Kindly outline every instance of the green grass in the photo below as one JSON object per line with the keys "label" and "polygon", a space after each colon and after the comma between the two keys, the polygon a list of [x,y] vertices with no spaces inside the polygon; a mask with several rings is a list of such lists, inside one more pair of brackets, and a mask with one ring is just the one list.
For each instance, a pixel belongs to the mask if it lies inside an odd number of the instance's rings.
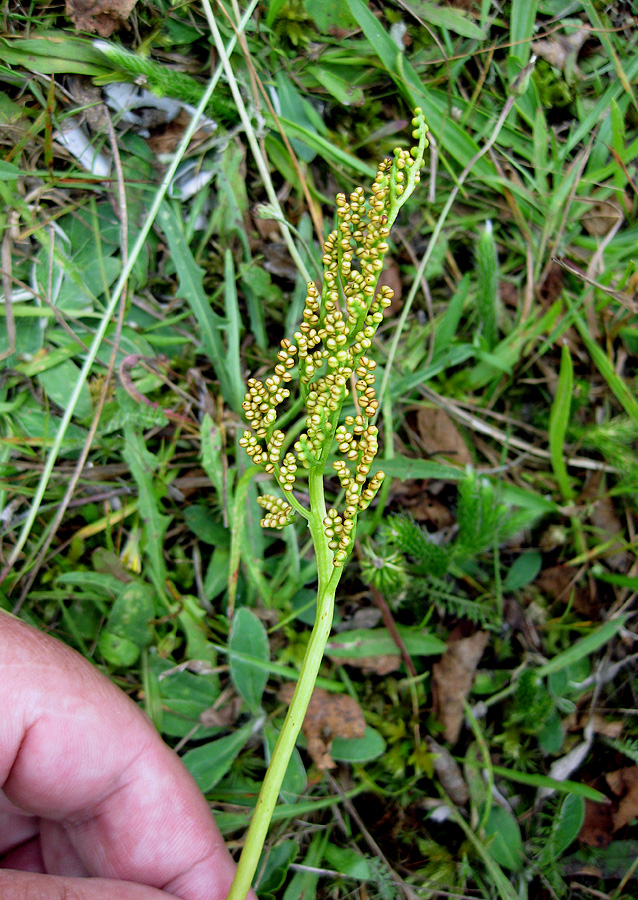
{"label": "green grass", "polygon": [[[309,280],[322,271],[320,243],[333,226],[335,193],[369,185],[378,158],[408,144],[412,108],[422,106],[434,140],[421,185],[401,212],[392,235],[390,277],[401,293],[376,334],[381,451],[376,465],[390,476],[360,526],[359,543],[337,593],[337,637],[320,670],[320,687],[358,701],[367,725],[364,738],[335,737],[332,775],[321,772],[301,739],[286,776],[266,848],[274,850],[261,868],[261,897],[324,898],[360,891],[383,900],[406,895],[550,898],[635,892],[636,825],[617,831],[604,851],[580,841],[584,796],[611,795],[604,774],[635,763],[635,681],[629,656],[634,626],[638,345],[636,41],[631,5],[566,0],[323,4],[315,0],[275,0],[254,8],[139,1],[131,25],[96,46],[52,4],[5,8],[0,39],[0,229],[2,233],[0,428],[0,604],[80,650],[137,700],[197,777],[234,848],[240,847],[285,709],[277,691],[296,676],[312,627],[317,568],[304,527],[264,531],[257,497],[271,489],[239,448],[245,380],[272,369],[280,339],[297,328]],[[199,106],[218,129],[181,126],[166,157],[167,127],[151,127],[151,136],[99,114],[94,87],[142,77],[150,90]],[[490,636],[469,691],[459,740],[446,746],[435,684],[444,644],[481,630]],[[83,109],[92,146],[113,160],[108,180],[95,179],[55,139]],[[621,737],[593,739],[578,767],[557,776],[594,712],[597,725],[622,721]],[[467,791],[460,801],[426,736],[443,743]],[[201,713],[238,695],[234,720],[211,727]],[[183,200],[179,186],[201,172],[203,187]],[[459,435],[472,459],[472,473],[458,461]],[[439,802],[452,810],[442,823],[431,812]],[[291,443],[297,438],[294,410],[286,424]],[[211,81],[211,46],[220,62]]]}

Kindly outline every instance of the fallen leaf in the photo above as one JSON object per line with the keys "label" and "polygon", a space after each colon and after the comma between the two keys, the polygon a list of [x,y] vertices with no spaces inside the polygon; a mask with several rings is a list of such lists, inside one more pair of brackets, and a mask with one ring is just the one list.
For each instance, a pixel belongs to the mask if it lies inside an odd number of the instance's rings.
{"label": "fallen leaf", "polygon": [[[612,501],[607,494],[595,501],[590,511],[590,519],[594,527],[600,530],[600,540],[606,542],[616,535],[624,536],[624,528],[616,512]],[[604,558],[607,564],[616,571],[625,572],[629,562],[629,555],[624,548],[622,541],[617,541],[606,550]]]}
{"label": "fallen leaf", "polygon": [[226,727],[236,723],[243,705],[242,697],[234,695],[229,702],[224,703],[218,707],[212,706],[202,712],[199,717],[202,726],[207,728],[214,727]]}
{"label": "fallen leaf", "polygon": [[96,32],[100,37],[108,37],[125,23],[136,4],[137,0],[66,0],[66,15],[70,17],[78,31]]}
{"label": "fallen leaf", "polygon": [[469,790],[464,778],[460,767],[449,751],[440,745],[432,738],[428,736],[427,741],[428,748],[434,755],[433,765],[442,787],[454,803],[458,806],[465,806],[469,799]]}
{"label": "fallen leaf", "polygon": [[473,459],[460,432],[449,415],[443,410],[438,407],[421,407],[417,414],[417,428],[424,448],[429,455],[443,455],[459,465],[472,465]]}
{"label": "fallen leaf", "polygon": [[351,666],[360,669],[363,673],[372,674],[383,676],[401,668],[401,658],[399,654],[380,654],[382,655],[359,658],[343,657],[332,660],[338,664]]}
{"label": "fallen leaf", "polygon": [[551,600],[560,600],[566,602],[573,596],[573,603],[578,610],[590,609],[590,601],[589,592],[585,586],[578,583],[582,577],[577,570],[566,566],[552,566],[541,571],[534,583],[535,587],[547,598]]}
{"label": "fallen leaf", "polygon": [[593,236],[601,237],[607,234],[617,223],[622,216],[620,209],[610,202],[596,202],[591,205],[587,213],[583,215],[581,221],[586,231]]}
{"label": "fallen leaf", "polygon": [[410,515],[417,521],[430,523],[437,532],[454,525],[455,519],[449,507],[432,495],[428,489],[428,481],[413,479],[406,482],[395,481],[392,490],[392,499],[400,505],[402,511],[409,511]]}
{"label": "fallen leaf", "polygon": [[546,306],[550,306],[561,294],[563,289],[563,268],[556,262],[552,262],[543,281],[538,288],[539,297]]}
{"label": "fallen leaf", "polygon": [[590,723],[593,727],[593,732],[613,739],[617,739],[621,736],[624,724],[621,720],[612,721],[605,719],[600,713],[595,713],[590,716],[589,713],[572,713],[562,722],[567,731],[572,732],[582,731]]}
{"label": "fallen leaf", "polygon": [[548,39],[532,42],[531,47],[532,52],[545,60],[551,65],[565,72],[568,83],[581,76],[576,63],[577,56],[583,44],[590,35],[591,29],[587,26],[581,26],[569,35],[556,35]]}
{"label": "fallen leaf", "polygon": [[638,816],[638,766],[631,766],[616,770],[605,775],[605,779],[610,788],[616,796],[621,798],[618,807],[613,815],[613,832],[617,831]]}
{"label": "fallen leaf", "polygon": [[489,633],[480,631],[469,637],[448,642],[448,647],[439,662],[433,665],[432,676],[435,714],[444,726],[444,739],[453,745],[458,741],[463,721],[463,707],[472,687],[475,671],[489,641]]}
{"label": "fallen leaf", "polygon": [[578,836],[579,841],[589,846],[603,848],[608,847],[612,840],[613,818],[613,808],[611,803],[599,803],[585,798],[585,811],[583,823]]}
{"label": "fallen leaf", "polygon": [[[330,748],[335,737],[350,738],[362,738],[365,734],[365,722],[361,708],[353,698],[344,694],[333,694],[321,688],[315,688],[312,695],[302,726],[302,732],[306,738],[308,751],[314,763],[322,770],[334,768],[335,764],[330,755]],[[296,685],[285,683],[277,695],[282,702],[290,704]]]}

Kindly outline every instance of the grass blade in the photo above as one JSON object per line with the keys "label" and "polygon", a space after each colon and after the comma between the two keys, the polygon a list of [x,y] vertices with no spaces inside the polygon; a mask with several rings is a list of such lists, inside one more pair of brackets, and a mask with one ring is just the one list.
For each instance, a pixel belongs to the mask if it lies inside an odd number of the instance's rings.
{"label": "grass blade", "polygon": [[571,487],[565,462],[564,441],[569,422],[571,402],[573,387],[573,365],[567,344],[562,344],[561,363],[557,388],[549,419],[549,444],[552,468],[561,493],[564,500],[573,499],[574,493]]}

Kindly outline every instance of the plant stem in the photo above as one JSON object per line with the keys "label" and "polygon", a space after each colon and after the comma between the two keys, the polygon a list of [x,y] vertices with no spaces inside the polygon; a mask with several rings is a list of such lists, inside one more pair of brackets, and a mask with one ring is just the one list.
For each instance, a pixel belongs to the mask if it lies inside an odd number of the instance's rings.
{"label": "plant stem", "polygon": [[310,471],[309,482],[312,512],[309,518],[309,526],[316,551],[318,575],[317,615],[303,662],[297,686],[268,767],[256,805],[237,869],[227,900],[245,900],[255,873],[281,787],[315,684],[332,624],[335,592],[338,581],[332,562],[332,554],[322,527],[325,510],[322,467]]}

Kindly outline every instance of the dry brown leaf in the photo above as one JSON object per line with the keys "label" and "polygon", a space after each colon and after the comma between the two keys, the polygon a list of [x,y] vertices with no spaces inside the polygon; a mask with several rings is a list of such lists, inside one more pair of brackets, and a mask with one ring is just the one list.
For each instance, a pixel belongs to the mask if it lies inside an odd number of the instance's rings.
{"label": "dry brown leaf", "polygon": [[564,277],[562,267],[556,262],[552,262],[548,268],[546,276],[543,281],[539,286],[538,291],[541,301],[548,306],[552,304],[562,293]]}
{"label": "dry brown leaf", "polygon": [[218,707],[212,706],[206,709],[200,714],[199,719],[202,725],[207,728],[212,727],[225,727],[235,724],[241,711],[243,704],[242,698],[235,694],[228,702],[224,702]]}
{"label": "dry brown leaf", "polygon": [[427,737],[428,750],[435,755],[433,763],[435,771],[443,788],[454,803],[458,806],[465,806],[469,799],[469,790],[464,778],[460,767],[449,751],[440,745],[433,738]]}
{"label": "dry brown leaf", "polygon": [[589,846],[605,848],[611,843],[613,823],[613,808],[611,803],[599,803],[585,798],[585,813],[583,823],[578,838],[583,843]]}
{"label": "dry brown leaf", "polygon": [[[334,768],[335,764],[330,755],[330,748],[335,737],[352,738],[362,738],[365,733],[365,720],[361,709],[354,699],[344,694],[333,694],[321,688],[315,687],[301,728],[307,741],[308,752],[319,769]],[[289,704],[294,693],[295,685],[286,682],[278,693],[278,699]]]}
{"label": "dry brown leaf", "polygon": [[417,428],[423,445],[426,452],[432,455],[443,455],[460,465],[471,465],[473,460],[460,432],[450,416],[444,411],[437,407],[421,407],[417,414]]}
{"label": "dry brown leaf", "polygon": [[589,36],[591,29],[587,26],[581,26],[570,35],[556,35],[546,40],[533,41],[531,45],[532,52],[544,59],[551,65],[563,71],[569,66],[577,77],[581,77],[576,65],[576,59],[583,44]]}
{"label": "dry brown leaf", "polygon": [[399,669],[401,665],[401,658],[399,654],[380,654],[382,655],[359,658],[354,658],[342,657],[336,658],[330,657],[336,664],[345,665],[360,669],[363,673],[374,674],[383,676]]}
{"label": "dry brown leaf", "polygon": [[483,654],[489,640],[488,632],[477,632],[470,637],[448,642],[448,646],[440,661],[434,664],[432,674],[435,715],[443,723],[445,740],[452,744],[456,743],[460,735],[463,719],[463,706],[471,689],[476,668]]}
{"label": "dry brown leaf", "polygon": [[629,766],[606,774],[605,779],[610,788],[616,796],[621,798],[617,808],[613,815],[613,832],[618,830],[638,816],[638,766]]}
{"label": "dry brown leaf", "polygon": [[[624,528],[614,508],[612,501],[608,495],[599,498],[593,505],[590,512],[590,519],[594,527],[601,530],[601,540],[606,542],[616,535],[624,536]],[[607,550],[604,557],[607,564],[616,571],[625,572],[628,566],[629,555],[623,546],[622,542],[618,541]]]}
{"label": "dry brown leaf", "polygon": [[81,31],[95,32],[102,37],[108,37],[125,23],[136,4],[137,0],[66,0],[66,15],[70,17],[77,29]]}
{"label": "dry brown leaf", "polygon": [[621,720],[612,721],[605,719],[600,713],[595,713],[591,716],[587,713],[572,713],[564,720],[563,724],[567,731],[572,732],[582,731],[589,723],[593,728],[594,733],[599,734],[612,739],[618,739],[621,735],[624,725]]}
{"label": "dry brown leaf", "polygon": [[588,212],[583,215],[581,220],[585,229],[590,235],[601,237],[607,234],[617,223],[622,213],[615,205],[608,202],[598,202],[591,205]]}

